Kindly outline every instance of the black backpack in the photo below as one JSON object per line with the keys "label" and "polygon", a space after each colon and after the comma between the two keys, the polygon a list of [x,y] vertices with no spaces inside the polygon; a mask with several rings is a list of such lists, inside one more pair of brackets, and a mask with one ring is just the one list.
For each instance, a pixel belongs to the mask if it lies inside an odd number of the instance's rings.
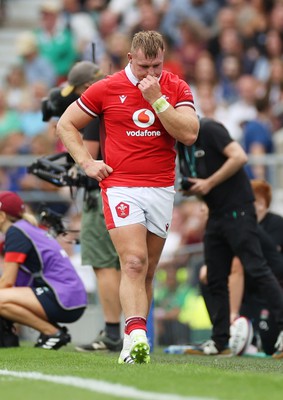
{"label": "black backpack", "polygon": [[19,338],[16,332],[15,326],[14,326],[13,322],[6,319],[2,317],[0,317],[0,348],[17,347],[19,347]]}

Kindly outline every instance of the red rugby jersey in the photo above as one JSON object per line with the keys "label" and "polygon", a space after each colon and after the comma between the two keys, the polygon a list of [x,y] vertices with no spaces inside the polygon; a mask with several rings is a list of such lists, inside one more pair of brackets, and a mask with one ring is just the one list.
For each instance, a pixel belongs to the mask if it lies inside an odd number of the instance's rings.
{"label": "red rugby jersey", "polygon": [[[137,86],[138,81],[132,73],[129,64],[125,69],[91,85],[76,102],[80,108],[93,117],[100,115],[101,121],[101,138],[104,161],[113,168],[113,173],[101,182],[101,188],[116,186],[139,187],[164,187],[174,185],[175,177],[175,160],[176,156],[175,141],[165,130],[150,104],[145,100]],[[167,71],[163,71],[160,80],[162,94],[173,107],[184,106],[195,108],[192,94],[189,85],[177,76]]]}

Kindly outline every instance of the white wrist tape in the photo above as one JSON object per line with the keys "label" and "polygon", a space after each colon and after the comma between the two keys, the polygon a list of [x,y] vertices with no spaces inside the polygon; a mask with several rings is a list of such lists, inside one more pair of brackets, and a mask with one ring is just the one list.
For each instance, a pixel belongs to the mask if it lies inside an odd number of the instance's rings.
{"label": "white wrist tape", "polygon": [[161,97],[155,101],[152,105],[152,107],[156,113],[157,114],[159,114],[167,110],[170,105],[164,97]]}

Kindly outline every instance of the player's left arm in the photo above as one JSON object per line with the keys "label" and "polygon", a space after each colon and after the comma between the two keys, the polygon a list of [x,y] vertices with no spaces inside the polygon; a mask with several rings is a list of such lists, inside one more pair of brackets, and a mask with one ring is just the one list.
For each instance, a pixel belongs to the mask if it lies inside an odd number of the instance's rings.
{"label": "player's left arm", "polygon": [[199,120],[197,115],[193,106],[193,98],[189,87],[185,82],[181,81],[178,88],[176,88],[178,101],[175,108],[163,97],[162,89],[157,78],[149,75],[140,81],[138,87],[144,97],[151,105],[163,126],[168,133],[170,135],[178,141],[190,147],[197,139],[199,128]]}
{"label": "player's left arm", "polygon": [[165,111],[158,114],[160,121],[168,133],[174,138],[187,146],[191,146],[196,140],[198,135],[199,127],[199,120],[196,113],[194,109],[188,106],[181,106],[177,108],[173,108],[170,104],[169,107]]}

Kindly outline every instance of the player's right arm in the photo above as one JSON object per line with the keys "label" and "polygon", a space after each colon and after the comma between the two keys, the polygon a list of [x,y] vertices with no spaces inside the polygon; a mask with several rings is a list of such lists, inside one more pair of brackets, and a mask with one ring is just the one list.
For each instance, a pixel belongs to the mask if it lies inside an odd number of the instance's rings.
{"label": "player's right arm", "polygon": [[113,171],[112,168],[100,160],[94,160],[84,143],[80,131],[94,118],[90,116],[79,107],[75,101],[66,110],[60,118],[57,124],[56,133],[62,141],[68,151],[75,161],[85,172],[88,176],[97,180],[100,182],[105,178]]}
{"label": "player's right arm", "polygon": [[83,140],[84,145],[86,146],[89,152],[94,159],[97,159],[99,153],[100,143],[98,141],[92,140]]}

